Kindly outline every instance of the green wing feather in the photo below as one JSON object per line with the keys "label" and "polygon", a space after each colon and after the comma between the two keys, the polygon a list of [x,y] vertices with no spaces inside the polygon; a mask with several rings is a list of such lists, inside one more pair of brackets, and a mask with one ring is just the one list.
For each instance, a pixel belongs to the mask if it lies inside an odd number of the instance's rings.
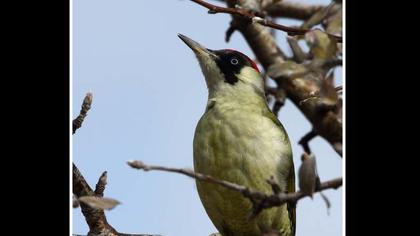
{"label": "green wing feather", "polygon": [[[293,235],[295,235],[296,227],[296,204],[292,203],[287,203],[287,208],[289,213],[289,217],[292,225],[291,225],[293,233]],[[283,126],[278,119],[276,115],[275,116],[267,105],[267,108],[265,112],[263,112],[263,115],[271,120],[282,130],[285,135],[285,136],[288,140],[288,138],[287,134]],[[293,163],[292,161],[292,165],[290,174],[288,180],[288,188],[286,192],[291,193],[295,192],[295,172]]]}
{"label": "green wing feather", "polygon": [[[296,227],[296,204],[294,203],[289,203],[288,201],[287,206],[287,208],[289,213],[289,217],[291,221],[292,225],[291,225],[293,233],[292,235],[295,235]],[[291,193],[295,192],[295,176],[294,165],[292,164],[293,165],[292,168],[289,178],[288,183],[288,192]]]}

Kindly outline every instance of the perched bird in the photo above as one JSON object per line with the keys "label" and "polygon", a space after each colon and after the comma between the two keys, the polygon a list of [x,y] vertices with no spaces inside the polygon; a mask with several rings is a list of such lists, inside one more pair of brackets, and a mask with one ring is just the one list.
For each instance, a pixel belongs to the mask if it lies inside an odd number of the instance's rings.
{"label": "perched bird", "polygon": [[[197,125],[193,142],[194,166],[195,171],[270,194],[272,190],[267,181],[272,175],[283,192],[295,192],[295,175],[291,147],[288,136],[282,125],[268,107],[265,96],[263,80],[255,63],[248,57],[237,51],[228,49],[222,50],[213,50],[207,49],[186,36],[179,34],[178,36],[192,49],[199,61],[208,89],[208,102],[204,113]],[[281,236],[295,236],[295,206],[291,204],[284,204],[278,207],[267,209],[263,211],[254,218],[250,219],[253,207],[250,200],[244,197],[238,192],[230,190],[218,185],[197,181],[196,184],[200,198],[209,217],[222,236],[259,236],[274,230]]]}

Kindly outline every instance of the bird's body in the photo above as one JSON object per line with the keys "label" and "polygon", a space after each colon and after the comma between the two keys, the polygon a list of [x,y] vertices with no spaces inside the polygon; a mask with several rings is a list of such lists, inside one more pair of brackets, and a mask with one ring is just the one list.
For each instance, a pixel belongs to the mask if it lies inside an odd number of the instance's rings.
{"label": "bird's body", "polygon": [[[294,191],[294,187],[289,189],[295,182],[286,183],[292,173],[291,153],[288,139],[281,127],[270,117],[268,108],[263,109],[251,103],[237,104],[218,104],[217,99],[212,106],[203,116],[199,122],[196,131],[194,141],[194,168],[197,172],[213,176],[218,179],[224,180],[239,184],[268,194],[272,193],[270,185],[266,181],[273,175],[277,180],[281,188],[287,191]],[[293,228],[291,220],[292,216],[286,205],[264,211],[251,221],[248,220],[252,210],[251,202],[239,193],[222,187],[203,182],[197,182],[198,191],[202,202],[209,216],[217,228],[225,236],[238,236],[243,235],[254,236],[261,235],[262,230],[273,229],[279,230],[284,235],[292,235]]]}
{"label": "bird's body", "polygon": [[[291,148],[287,134],[275,115],[268,108],[266,101],[263,82],[256,66],[243,54],[230,50],[213,51],[209,50],[212,58],[201,55],[201,51],[196,51],[209,89],[209,96],[206,110],[197,125],[194,140],[194,171],[245,186],[269,194],[273,193],[271,187],[266,181],[272,177],[279,185],[282,192],[295,192],[294,171]],[[282,236],[295,236],[295,207],[288,204],[265,210],[251,220],[252,206],[251,201],[239,193],[211,183],[196,181],[198,193],[206,211],[215,226],[223,236],[259,236],[268,231],[274,230]],[[179,37],[188,43],[192,44],[186,36]],[[188,45],[194,50],[194,45]]]}

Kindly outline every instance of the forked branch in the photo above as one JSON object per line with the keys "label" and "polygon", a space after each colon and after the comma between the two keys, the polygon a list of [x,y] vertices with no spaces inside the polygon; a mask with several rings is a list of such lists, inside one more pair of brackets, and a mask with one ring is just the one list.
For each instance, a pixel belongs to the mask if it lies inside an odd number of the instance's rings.
{"label": "forked branch", "polygon": [[[83,202],[77,200],[82,197],[94,197],[102,199],[106,184],[107,177],[107,173],[106,171],[102,173],[96,185],[95,191],[92,189],[87,182],[75,164],[73,162],[73,193],[75,197],[73,201],[74,207],[78,207],[80,203],[81,210],[89,227],[89,236],[157,236],[159,235],[143,234],[126,234],[117,232],[107,221],[105,214],[103,209],[94,208]],[[88,93],[84,99],[80,113],[77,118],[73,120],[73,135],[79,127],[80,128],[91,106],[92,100],[92,94]],[[72,236],[78,236],[80,235],[74,234]]]}

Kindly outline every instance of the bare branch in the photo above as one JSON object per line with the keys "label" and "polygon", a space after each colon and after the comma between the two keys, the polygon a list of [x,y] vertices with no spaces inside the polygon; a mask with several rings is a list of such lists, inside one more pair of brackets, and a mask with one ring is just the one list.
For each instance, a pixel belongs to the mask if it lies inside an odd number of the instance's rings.
{"label": "bare branch", "polygon": [[153,166],[145,165],[143,162],[135,160],[133,161],[128,161],[127,164],[133,168],[138,169],[145,170],[143,171],[157,170],[169,172],[179,173],[193,178],[220,185],[225,187],[229,189],[235,190],[241,192],[246,192],[248,191],[246,187],[229,182],[221,180],[216,179],[211,176],[198,173],[195,173],[194,171],[186,169],[182,169],[174,168],[159,166]]}
{"label": "bare branch", "polygon": [[274,103],[272,108],[271,110],[277,117],[280,110],[284,105],[285,104],[287,95],[285,90],[281,87],[277,86],[277,88],[273,87],[266,87],[265,90],[267,98],[271,98],[269,96],[275,97],[274,98]]}
{"label": "bare branch", "polygon": [[324,202],[325,202],[327,210],[327,215],[329,215],[329,211],[331,207],[331,203],[327,196],[321,192],[320,191],[320,195]]}
{"label": "bare branch", "polygon": [[310,5],[299,3],[288,2],[282,1],[277,1],[279,2],[269,4],[265,4],[261,7],[265,10],[269,16],[276,17],[289,18],[301,20],[306,20],[310,18],[310,17],[321,9],[325,7],[321,5]]}
{"label": "bare branch", "polygon": [[[321,59],[311,60],[310,63],[303,64],[299,64],[299,65],[295,67],[289,68],[280,67],[275,65],[268,68],[268,72],[267,73],[271,78],[275,78],[277,83],[278,83],[282,80],[288,79],[292,80],[297,78],[301,78],[312,73],[315,73],[319,75],[322,75],[333,68],[337,67],[342,65],[342,60],[340,59],[335,58],[331,59],[319,60]],[[299,101],[298,105],[302,105],[309,97],[306,97],[304,100]],[[277,88],[283,88],[280,84]],[[311,93],[315,91],[311,91],[310,95]],[[322,84],[324,83],[319,83]]]}
{"label": "bare branch", "polygon": [[311,17],[302,24],[301,28],[307,29],[311,28],[316,25],[321,23],[324,19],[325,20],[330,13],[335,11],[341,7],[339,6],[337,6],[333,1],[327,6],[322,8],[311,16]]}
{"label": "bare branch", "polygon": [[[150,171],[154,170],[170,172],[182,174],[193,178],[197,180],[219,185],[231,190],[236,191],[240,193],[245,197],[249,199],[253,204],[254,208],[254,212],[251,214],[251,218],[257,215],[261,210],[281,205],[287,202],[294,203],[303,198],[309,196],[300,191],[292,193],[285,193],[281,192],[277,194],[268,195],[262,192],[250,189],[247,187],[230,182],[222,180],[217,179],[211,176],[195,172],[191,170],[158,166],[147,165],[140,161],[136,160],[126,162],[130,167],[146,171]],[[315,192],[319,192],[328,189],[335,189],[339,188],[342,184],[342,178],[337,178],[332,180],[321,183]],[[273,185],[269,179],[271,187]]]}
{"label": "bare branch", "polygon": [[105,189],[106,183],[107,185],[106,179],[107,181],[107,171],[104,171],[100,177],[97,184],[96,185],[95,191],[95,195],[99,197],[103,197],[104,194],[103,193]]}
{"label": "bare branch", "polygon": [[[98,235],[115,236],[119,236],[118,232],[110,225],[109,225],[107,221],[103,210],[93,208],[86,204],[80,201],[80,205],[82,212],[89,227],[89,231],[88,235]],[[79,198],[85,196],[95,196],[95,192],[92,189],[88,184],[74,163],[73,165],[73,193]]]}
{"label": "bare branch", "polygon": [[277,92],[277,88],[273,87],[268,87],[268,85],[265,89],[266,94],[270,95],[275,96]]}
{"label": "bare branch", "polygon": [[[265,26],[280,30],[286,32],[290,35],[302,35],[306,34],[310,30],[306,29],[296,28],[278,24],[272,21],[263,18],[253,13],[241,8],[229,8],[217,6],[206,2],[201,0],[190,0],[208,9],[210,14],[225,13],[240,16],[245,18],[249,20],[254,23],[258,23]],[[335,38],[338,42],[342,42],[342,37],[340,36],[329,34],[327,33],[330,37]]]}
{"label": "bare branch", "polygon": [[94,195],[94,192],[93,191],[86,181],[83,176],[80,172],[76,165],[73,162],[73,192],[77,197],[84,196],[89,196]]}
{"label": "bare branch", "polygon": [[235,21],[232,20],[230,23],[230,25],[228,29],[226,30],[225,35],[225,42],[229,42],[231,37],[236,30],[237,30],[237,26]]}
{"label": "bare branch", "polygon": [[293,60],[297,62],[297,63],[301,63],[305,61],[306,58],[308,58],[308,55],[304,52],[300,46],[299,47],[298,41],[295,37],[289,36],[287,37],[287,41],[290,47],[293,54]]}
{"label": "bare branch", "polygon": [[[287,96],[303,113],[317,131],[319,135],[331,144],[338,154],[342,155],[339,149],[335,147],[342,143],[342,135],[341,106],[337,106],[333,109],[318,109],[321,107],[324,99],[314,99],[303,104],[300,102],[306,99],[315,91],[320,91],[323,86],[325,72],[320,73],[312,70],[310,66],[305,65],[287,59],[283,52],[279,49],[277,43],[266,28],[257,24],[250,24],[242,17],[232,15],[233,20],[237,21],[237,28],[242,34],[260,63],[271,78],[275,80],[279,88],[285,89]],[[313,34],[315,48],[311,46],[312,55],[318,60],[331,58],[331,54],[335,52],[332,47],[333,43],[331,39],[318,34]],[[227,1],[229,7],[233,7],[239,2],[232,0]],[[257,0],[242,0],[239,4],[250,2]],[[278,72],[273,75],[270,71]],[[287,76],[288,73],[296,76]],[[341,99],[337,102],[341,104]],[[317,44],[322,42],[322,45]],[[275,76],[278,74],[282,76]]]}
{"label": "bare branch", "polygon": [[[105,215],[103,210],[97,209],[92,208],[86,204],[81,202],[80,204],[82,212],[89,227],[89,235],[98,235],[103,232],[107,232],[106,236],[107,235],[111,236],[118,235],[114,228],[107,223]],[[77,197],[90,196],[94,196],[95,194],[83,177],[77,167],[73,163],[73,192]]]}
{"label": "bare branch", "polygon": [[280,187],[276,181],[274,180],[274,176],[271,176],[270,179],[267,180],[267,182],[271,187],[274,194],[278,194],[282,191],[280,191]]}
{"label": "bare branch", "polygon": [[[83,202],[80,198],[89,197],[102,198],[107,182],[107,172],[105,171],[102,173],[96,185],[95,191],[93,191],[75,164],[73,162],[73,208],[80,204],[81,210],[89,227],[88,235],[91,236],[158,236],[160,235],[142,234],[126,234],[117,232],[107,221],[105,214],[103,209],[96,209]],[[77,118],[73,120],[73,135],[77,129],[81,127],[83,121],[87,114],[87,113],[91,106],[92,100],[92,94],[88,92],[83,102],[80,114]]]}
{"label": "bare branch", "polygon": [[342,156],[342,143],[336,142],[337,143],[333,143],[333,147],[336,152],[341,156]]}
{"label": "bare branch", "polygon": [[77,118],[73,120],[73,134],[75,133],[78,128],[80,128],[84,120],[84,119],[87,115],[88,110],[91,108],[92,98],[93,97],[92,93],[87,93],[83,101],[82,107],[80,113]]}
{"label": "bare branch", "polygon": [[[82,201],[80,201],[80,205],[82,212],[89,227],[89,236],[138,236],[158,236],[160,235],[146,234],[126,234],[117,232],[107,221],[105,214],[103,209],[98,209],[90,207],[90,206]],[[76,197],[81,198],[88,196],[89,197],[102,198],[106,183],[106,171],[102,173],[101,177],[99,179],[95,192],[92,189],[88,184],[74,163],[73,166],[73,192]],[[109,205],[109,203],[105,203]]]}
{"label": "bare branch", "polygon": [[76,208],[80,206],[80,204],[77,197],[73,194],[72,200],[72,204],[73,208]]}
{"label": "bare branch", "polygon": [[309,146],[309,141],[310,141],[317,136],[317,133],[313,130],[307,133],[307,134],[302,137],[298,143],[298,144],[302,145],[303,148],[306,153],[310,154],[312,153]]}
{"label": "bare branch", "polygon": [[274,96],[275,96],[275,101],[273,106],[272,111],[277,117],[278,115],[280,110],[284,105],[286,101],[286,92],[283,88],[279,87],[278,87],[276,92]]}

